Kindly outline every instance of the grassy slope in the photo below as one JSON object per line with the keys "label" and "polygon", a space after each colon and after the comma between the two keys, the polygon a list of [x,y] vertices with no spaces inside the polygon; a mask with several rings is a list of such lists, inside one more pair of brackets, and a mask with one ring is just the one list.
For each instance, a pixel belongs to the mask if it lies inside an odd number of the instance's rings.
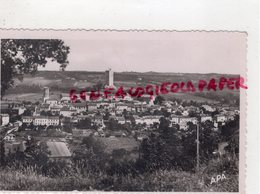
{"label": "grassy slope", "polygon": [[235,175],[226,175],[227,179],[214,184],[210,185],[211,176],[206,174],[199,173],[198,175],[192,173],[177,171],[162,171],[162,170],[152,173],[145,174],[137,177],[130,175],[121,177],[115,176],[110,176],[103,174],[94,175],[89,173],[83,177],[81,174],[74,174],[56,178],[45,177],[36,173],[31,169],[27,169],[22,171],[0,170],[0,190],[33,190],[37,191],[41,190],[46,191],[55,191],[77,190],[81,191],[88,190],[98,190],[131,191],[187,191],[191,192],[202,191],[213,191],[218,192],[233,191],[237,191],[238,185],[238,177]]}

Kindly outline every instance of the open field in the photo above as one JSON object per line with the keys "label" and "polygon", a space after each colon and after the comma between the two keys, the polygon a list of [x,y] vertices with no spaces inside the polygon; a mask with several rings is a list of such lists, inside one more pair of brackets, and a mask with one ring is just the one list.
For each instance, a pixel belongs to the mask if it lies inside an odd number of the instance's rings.
{"label": "open field", "polygon": [[42,100],[43,94],[44,93],[20,93],[18,94],[8,94],[3,97],[3,99],[5,99],[15,101],[29,101],[34,102]]}
{"label": "open field", "polygon": [[127,151],[131,151],[138,148],[139,144],[134,138],[118,137],[110,137],[108,138],[99,138],[100,141],[104,144],[105,148],[105,152],[110,153],[112,153],[113,150],[121,149],[125,149]]}

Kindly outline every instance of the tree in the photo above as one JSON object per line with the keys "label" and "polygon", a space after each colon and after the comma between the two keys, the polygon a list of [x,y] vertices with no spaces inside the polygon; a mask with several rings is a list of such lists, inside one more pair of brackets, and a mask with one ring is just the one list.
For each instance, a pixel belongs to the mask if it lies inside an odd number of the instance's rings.
{"label": "tree", "polygon": [[32,116],[32,111],[30,109],[26,109],[23,114],[23,116]]}
{"label": "tree", "polygon": [[161,105],[163,101],[165,101],[164,97],[163,97],[159,95],[157,96],[156,97],[154,101],[154,104],[158,104]]}
{"label": "tree", "polygon": [[221,131],[222,139],[223,141],[227,141],[229,145],[228,145],[226,149],[231,153],[234,154],[238,154],[239,152],[239,119],[240,121],[239,115],[236,115],[234,119],[235,120],[228,121],[222,128],[221,126]]}
{"label": "tree", "polygon": [[110,118],[107,126],[109,130],[116,131],[121,129],[120,125],[118,123],[114,118]]}
{"label": "tree", "polygon": [[101,140],[97,139],[92,136],[90,136],[83,138],[82,143],[82,144],[86,146],[87,149],[93,149],[93,152],[96,154],[102,154],[104,151],[105,147]]}
{"label": "tree", "polygon": [[92,128],[91,125],[91,119],[90,118],[86,118],[84,119],[79,121],[77,125],[78,128],[82,129],[86,129],[87,127],[87,129]]}
{"label": "tree", "polygon": [[1,166],[4,166],[5,164],[5,143],[3,139],[0,141],[0,162]]}
{"label": "tree", "polygon": [[21,82],[24,74],[35,74],[39,66],[45,67],[48,59],[55,61],[60,64],[61,71],[65,69],[68,63],[67,56],[69,52],[69,47],[65,45],[62,40],[54,39],[2,39],[1,42],[1,99],[5,93],[7,89],[14,85],[14,78],[18,78]]}
{"label": "tree", "polygon": [[218,145],[220,141],[220,133],[217,131],[215,131],[213,130],[214,126],[213,122],[209,121],[208,121],[201,123],[200,136],[200,152],[201,158],[205,161],[209,160],[210,159],[213,157],[213,150],[214,152],[217,148],[218,150]]}
{"label": "tree", "polygon": [[183,163],[182,156],[182,151],[183,147],[182,147],[180,139],[177,134],[177,128],[175,127],[170,127],[170,121],[163,117],[160,118],[159,130],[159,134],[151,133],[148,138],[142,141],[140,149],[141,159],[147,169],[151,170],[155,170],[159,168],[171,168],[175,166],[179,166]]}
{"label": "tree", "polygon": [[178,110],[174,113],[177,115],[182,115],[182,113]]}
{"label": "tree", "polygon": [[105,115],[103,117],[104,120],[108,120],[110,116],[110,114],[108,110],[106,110]]}

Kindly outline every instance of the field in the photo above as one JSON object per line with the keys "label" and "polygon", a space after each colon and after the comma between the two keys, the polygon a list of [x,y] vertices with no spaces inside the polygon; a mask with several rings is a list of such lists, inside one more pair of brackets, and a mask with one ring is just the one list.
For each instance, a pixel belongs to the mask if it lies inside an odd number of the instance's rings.
{"label": "field", "polygon": [[131,151],[137,148],[139,143],[133,138],[119,137],[111,137],[107,138],[99,138],[99,139],[105,146],[105,152],[110,153],[112,153],[113,150],[120,149],[125,149],[127,151]]}
{"label": "field", "polygon": [[52,141],[54,142],[50,141],[48,141],[46,142],[49,150],[51,154],[51,157],[55,157],[64,156],[70,157],[71,155],[71,154],[67,146],[66,147],[66,143],[62,142]]}
{"label": "field", "polygon": [[[50,87],[50,93],[68,93],[71,89],[75,89],[79,91],[85,88],[89,88],[100,83],[105,84],[105,73],[103,72],[67,71],[69,72],[49,71],[40,71],[35,75],[25,75],[23,81],[15,80],[15,87],[9,89],[4,97],[6,99],[38,101],[42,96],[43,91],[43,87]],[[195,84],[197,83],[199,79],[210,80],[212,77],[217,79],[222,76],[229,77],[236,75],[207,74],[193,74],[171,73],[163,73],[149,72],[145,73],[131,72],[122,72],[120,73],[114,73],[114,83],[116,87],[122,86],[126,88],[132,87],[136,87],[137,85],[145,87],[148,84],[160,84],[164,82],[178,82],[182,81],[186,82],[190,80]],[[224,90],[220,92],[210,92],[214,95],[209,96],[207,95],[203,95],[198,92],[192,93],[176,93],[174,94],[172,93],[165,95],[165,99],[170,99],[175,98],[184,100],[189,101],[191,100],[199,102],[205,102],[214,103],[219,101],[224,96],[229,95],[229,98],[238,97],[240,92]]]}
{"label": "field", "polygon": [[19,101],[30,101],[32,102],[41,101],[43,96],[43,93],[19,93],[17,94],[8,94],[3,97],[3,99],[11,100],[14,101],[18,100]]}

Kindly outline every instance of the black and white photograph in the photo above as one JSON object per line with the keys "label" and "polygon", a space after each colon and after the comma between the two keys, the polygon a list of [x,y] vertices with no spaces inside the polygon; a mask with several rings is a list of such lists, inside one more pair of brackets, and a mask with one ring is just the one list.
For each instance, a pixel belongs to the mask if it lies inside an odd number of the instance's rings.
{"label": "black and white photograph", "polygon": [[[42,32],[31,32],[19,38],[11,35],[1,39],[1,94],[0,135],[0,190],[10,191],[131,191],[146,192],[150,191],[173,192],[238,192],[241,178],[240,169],[245,170],[240,159],[246,154],[241,151],[241,131],[245,130],[241,122],[241,112],[245,102],[241,99],[241,93],[247,89],[247,83],[243,73],[246,66],[246,40],[247,34],[238,32],[150,32],[112,31],[108,32],[86,31],[73,35],[73,32],[64,33],[58,38],[59,32],[53,32],[53,36],[37,36]],[[28,39],[30,33],[39,33]]]}

